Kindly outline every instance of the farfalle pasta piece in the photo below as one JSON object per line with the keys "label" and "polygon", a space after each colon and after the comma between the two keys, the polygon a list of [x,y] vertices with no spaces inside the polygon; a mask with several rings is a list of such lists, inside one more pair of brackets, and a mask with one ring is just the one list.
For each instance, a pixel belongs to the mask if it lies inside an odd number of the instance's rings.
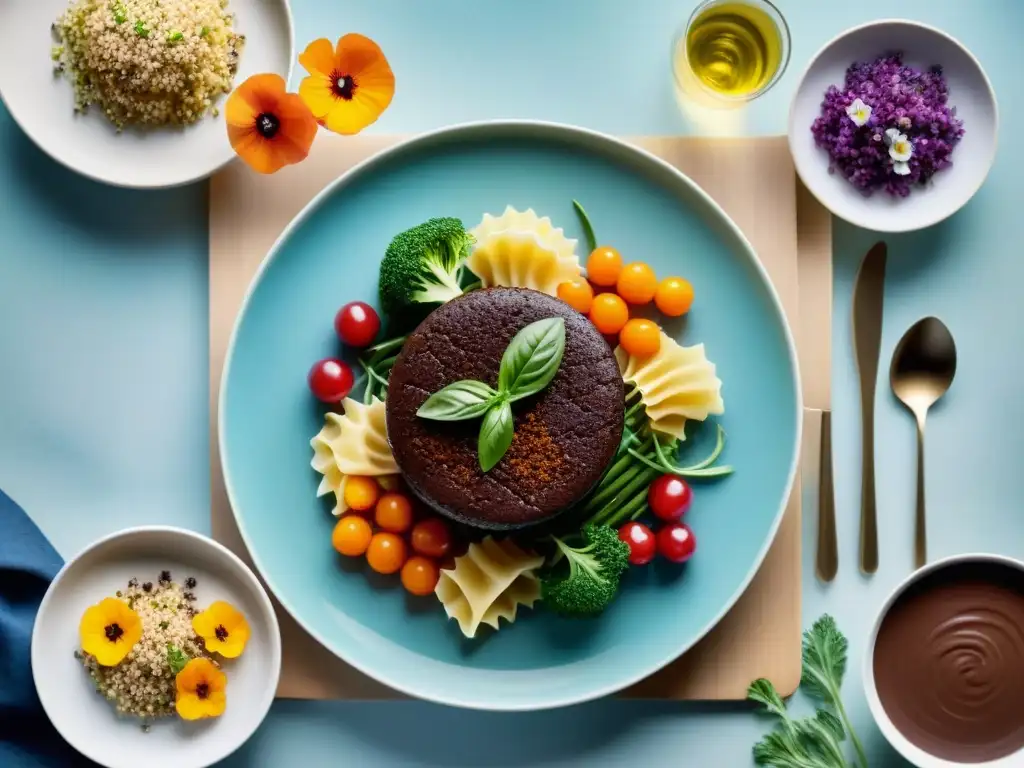
{"label": "farfalle pasta piece", "polygon": [[554,227],[548,217],[541,218],[531,209],[521,212],[509,205],[501,216],[485,214],[481,223],[471,231],[475,244],[466,265],[481,281],[483,287],[499,286],[529,288],[555,296],[558,284],[581,276],[581,268],[575,251],[577,241],[566,237],[562,229]]}
{"label": "farfalle pasta piece", "polygon": [[509,623],[515,622],[518,606],[532,607],[541,595],[540,584],[536,571],[544,563],[544,558],[522,549],[508,539],[497,541],[489,535],[479,543],[470,544],[467,554],[456,558],[454,569],[442,570],[435,591],[449,618],[454,618],[465,636],[473,639],[482,623],[499,630],[499,620],[503,618]]}
{"label": "farfalle pasta piece", "polygon": [[659,352],[643,359],[631,356],[620,347],[615,348],[615,356],[624,380],[639,390],[651,428],[680,440],[685,440],[684,426],[687,420],[704,420],[710,415],[724,414],[724,404],[721,394],[722,381],[716,376],[715,365],[707,359],[703,344],[685,348],[662,332]]}
{"label": "farfalle pasta piece", "polygon": [[323,475],[317,493],[318,498],[332,492],[335,497],[334,515],[341,515],[348,509],[344,501],[344,489],[348,476],[377,476],[383,485],[387,485],[399,471],[386,436],[385,403],[375,398],[369,406],[349,397],[342,401],[343,414],[328,412],[325,416],[325,425],[311,441],[314,454],[311,464],[315,470]]}

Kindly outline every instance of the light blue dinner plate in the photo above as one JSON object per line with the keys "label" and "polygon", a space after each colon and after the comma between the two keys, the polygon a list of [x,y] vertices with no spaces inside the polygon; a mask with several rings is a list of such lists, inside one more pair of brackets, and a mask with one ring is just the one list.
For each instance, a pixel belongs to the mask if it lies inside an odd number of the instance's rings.
{"label": "light blue dinner plate", "polygon": [[[695,184],[662,161],[609,137],[570,127],[535,123],[484,123],[451,128],[417,138],[365,162],[327,188],[295,219],[269,254],[253,282],[236,323],[225,366],[220,397],[220,449],[229,497],[242,534],[256,565],[284,607],[324,646],[363,672],[408,694],[451,705],[500,710],[529,710],[568,705],[611,693],[650,675],[698,642],[734,604],[757,570],[777,530],[794,475],[802,415],[794,345],[776,295],[748,242],[721,209]],[[331,322],[340,305],[358,299],[375,303],[379,261],[393,235],[432,216],[455,216],[474,227],[485,212],[500,214],[507,205],[533,209],[584,242],[571,206],[572,198],[585,205],[601,242],[615,245],[627,260],[645,260],[662,276],[681,274],[695,285],[696,301],[686,322],[668,323],[665,329],[687,345],[703,342],[722,379],[728,440],[723,460],[737,468],[733,477],[698,485],[688,520],[699,541],[696,556],[683,567],[659,563],[629,570],[621,596],[603,616],[589,620],[563,620],[542,609],[521,611],[518,622],[468,642],[433,598],[408,599],[396,579],[371,578],[342,564],[329,542],[335,520],[315,493],[319,477],[310,466],[310,440],[322,425],[322,411],[307,390],[306,374],[313,361],[340,352]],[[705,427],[687,456],[704,456],[713,430]]]}

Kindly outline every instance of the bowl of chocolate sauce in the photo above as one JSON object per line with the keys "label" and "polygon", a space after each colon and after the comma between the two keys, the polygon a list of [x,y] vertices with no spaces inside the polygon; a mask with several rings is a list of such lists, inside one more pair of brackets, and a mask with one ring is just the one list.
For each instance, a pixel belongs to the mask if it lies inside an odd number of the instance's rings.
{"label": "bowl of chocolate sauce", "polygon": [[997,555],[974,554],[951,557],[921,568],[896,588],[884,604],[870,637],[863,672],[869,707],[882,732],[897,751],[918,768],[1019,768],[1024,765],[1024,563]]}

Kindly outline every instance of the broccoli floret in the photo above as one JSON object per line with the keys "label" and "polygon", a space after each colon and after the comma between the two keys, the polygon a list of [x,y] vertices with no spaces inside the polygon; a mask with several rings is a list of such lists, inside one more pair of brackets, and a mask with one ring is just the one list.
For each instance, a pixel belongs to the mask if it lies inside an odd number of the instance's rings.
{"label": "broccoli floret", "polygon": [[574,548],[555,536],[555,542],[568,564],[568,574],[546,573],[541,578],[542,598],[548,606],[561,615],[572,617],[589,617],[599,614],[608,607],[617,594],[622,573],[628,568],[629,546],[619,538],[616,530],[608,526],[587,524],[582,531],[585,545]]}
{"label": "broccoli floret", "polygon": [[388,314],[402,314],[420,304],[443,303],[463,294],[460,279],[472,238],[458,218],[432,218],[431,219],[395,236],[388,247],[380,267],[379,290],[382,309]]}

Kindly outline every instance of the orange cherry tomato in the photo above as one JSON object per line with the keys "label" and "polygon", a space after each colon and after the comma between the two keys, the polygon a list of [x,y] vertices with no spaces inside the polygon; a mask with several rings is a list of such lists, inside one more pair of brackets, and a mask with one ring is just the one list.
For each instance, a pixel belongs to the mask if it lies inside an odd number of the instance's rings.
{"label": "orange cherry tomato", "polygon": [[406,590],[413,595],[425,596],[433,593],[439,579],[439,568],[435,562],[425,557],[416,555],[410,558],[401,569],[401,581]]}
{"label": "orange cherry tomato", "polygon": [[366,519],[358,515],[351,514],[342,516],[334,527],[332,534],[332,544],[336,551],[343,555],[352,557],[361,556],[366,552],[373,534],[370,524]]}
{"label": "orange cherry tomato", "polygon": [[366,559],[372,569],[380,574],[390,574],[398,572],[406,561],[407,555],[407,547],[405,541],[399,536],[393,533],[385,532],[378,532],[372,536],[366,552]]}
{"label": "orange cherry tomato", "polygon": [[413,550],[422,555],[435,558],[444,558],[452,548],[452,539],[450,531],[447,525],[442,519],[434,517],[422,520],[413,527],[411,534],[411,545]]}
{"label": "orange cherry tomato", "polygon": [[346,479],[343,495],[344,502],[350,509],[361,512],[373,509],[380,494],[380,487],[372,477],[358,476],[351,476]]}
{"label": "orange cherry tomato", "polygon": [[622,268],[622,257],[615,248],[608,246],[599,246],[589,256],[586,264],[587,276],[589,281],[599,286],[609,287],[615,285]]}
{"label": "orange cherry tomato", "polygon": [[686,280],[679,277],[666,277],[658,285],[654,298],[658,310],[667,316],[674,317],[686,314],[690,309],[694,296],[693,286]]}
{"label": "orange cherry tomato", "polygon": [[636,318],[628,321],[619,333],[619,343],[628,354],[639,358],[645,358],[655,354],[659,351],[661,334],[659,327],[651,320]]}
{"label": "orange cherry tomato", "polygon": [[629,303],[637,305],[642,305],[649,302],[654,298],[657,288],[657,279],[653,270],[646,264],[642,262],[633,262],[624,267],[618,277],[616,285],[616,290],[619,296]]}
{"label": "orange cherry tomato", "polygon": [[629,319],[629,310],[623,299],[612,293],[602,293],[595,296],[589,315],[590,320],[599,331],[604,334],[615,334],[619,332]]}
{"label": "orange cherry tomato", "polygon": [[399,493],[389,492],[380,496],[375,507],[375,522],[383,530],[395,533],[403,533],[411,528],[413,521],[413,507],[409,498]]}
{"label": "orange cherry tomato", "polygon": [[589,282],[581,277],[560,283],[557,288],[557,297],[580,313],[587,314],[590,310],[594,295],[593,290]]}

